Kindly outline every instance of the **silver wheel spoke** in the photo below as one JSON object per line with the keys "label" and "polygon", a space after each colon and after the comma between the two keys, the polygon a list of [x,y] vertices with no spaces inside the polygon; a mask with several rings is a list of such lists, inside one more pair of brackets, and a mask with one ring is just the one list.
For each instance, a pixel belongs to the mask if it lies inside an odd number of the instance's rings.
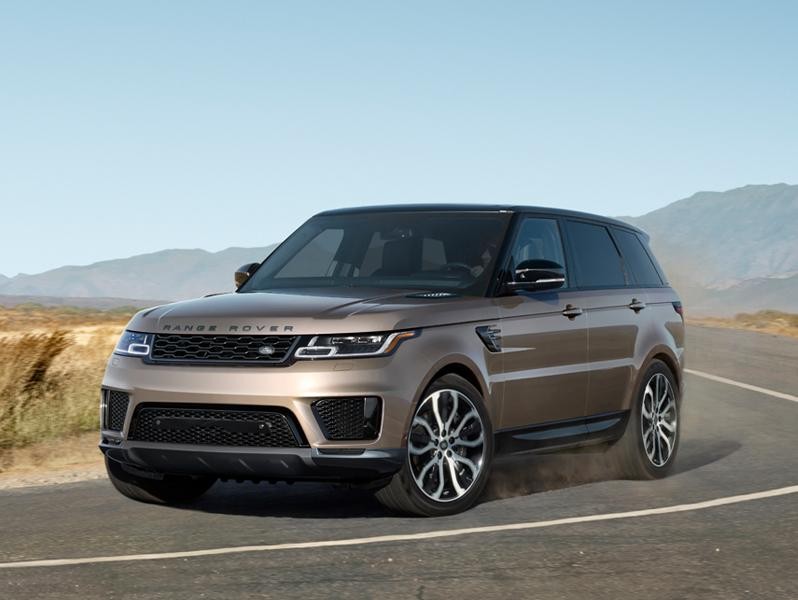
{"label": "silver wheel spoke", "polygon": [[452,424],[457,414],[458,406],[459,402],[458,398],[459,394],[455,392],[451,394],[453,404],[445,425],[445,428],[447,432],[451,431]]}
{"label": "silver wheel spoke", "polygon": [[663,421],[658,425],[663,428],[668,430],[669,432],[674,433],[676,429],[676,425],[674,424],[668,423],[667,421]]}
{"label": "silver wheel spoke", "polygon": [[432,498],[436,500],[440,499],[443,492],[445,488],[445,472],[442,459],[437,461],[438,469],[438,473],[439,481],[438,486],[435,491],[432,495]]}
{"label": "silver wheel spoke", "polygon": [[468,440],[456,439],[452,446],[461,446],[471,448],[477,447],[483,444],[484,438],[480,432],[480,436],[476,439],[472,440]]}
{"label": "silver wheel spoke", "polygon": [[435,392],[431,398],[432,404],[433,413],[435,417],[438,426],[439,434],[444,430],[444,424],[441,417],[440,412],[439,403],[441,392]]}
{"label": "silver wheel spoke", "polygon": [[411,454],[416,455],[422,455],[428,452],[437,448],[437,446],[431,442],[426,445],[422,447],[417,447],[412,444],[409,441],[408,446],[408,450]]}
{"label": "silver wheel spoke", "polygon": [[462,496],[465,492],[465,489],[460,485],[457,474],[455,464],[451,457],[447,457],[447,461],[452,482],[452,484],[458,496]]}
{"label": "silver wheel spoke", "polygon": [[453,433],[451,435],[457,438],[461,434],[462,430],[467,423],[473,418],[477,418],[478,414],[474,411],[471,411],[463,417]]}
{"label": "silver wheel spoke", "polygon": [[667,450],[667,454],[664,457],[662,454],[662,449],[660,452],[660,456],[664,464],[670,456],[672,446],[668,436],[663,433],[662,430],[659,430],[658,433],[660,439],[664,442],[665,448]]}
{"label": "silver wheel spoke", "polygon": [[432,467],[437,463],[436,459],[432,458],[427,463],[415,479],[418,485],[423,489],[423,485],[424,479],[427,475]]}
{"label": "silver wheel spoke", "polygon": [[467,458],[455,453],[451,457],[455,462],[463,464],[470,468],[475,478],[479,471],[479,468],[474,462]]}
{"label": "silver wheel spoke", "polygon": [[417,425],[423,428],[426,432],[430,439],[434,439],[436,437],[433,432],[432,428],[427,421],[418,416],[413,419],[413,426]]}
{"label": "silver wheel spoke", "polygon": [[[646,419],[651,419],[652,417],[651,409],[653,409],[653,392],[649,386],[646,387],[644,394],[642,406],[642,416]],[[650,403],[650,409],[646,401],[647,398],[652,398],[652,401]]]}

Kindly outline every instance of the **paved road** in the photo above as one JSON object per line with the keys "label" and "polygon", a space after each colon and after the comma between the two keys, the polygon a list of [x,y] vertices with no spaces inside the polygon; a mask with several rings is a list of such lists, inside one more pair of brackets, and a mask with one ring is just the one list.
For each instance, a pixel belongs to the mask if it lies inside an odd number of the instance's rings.
{"label": "paved road", "polygon": [[[149,598],[340,597],[485,598],[514,596],[520,598],[798,598],[798,493],[698,510],[448,537],[338,547],[274,550],[187,558],[0,570],[0,598]],[[153,507],[124,500],[103,481],[0,492],[0,562],[152,553],[282,543],[347,539],[523,523],[678,505],[798,485],[798,404],[689,374],[682,447],[675,476],[656,482],[609,480],[603,475],[601,457],[581,455],[540,457],[501,464],[482,503],[466,514],[433,520],[391,517],[366,493],[317,485],[218,485],[197,505],[189,509]],[[689,367],[798,396],[798,341],[751,333],[692,328]]]}

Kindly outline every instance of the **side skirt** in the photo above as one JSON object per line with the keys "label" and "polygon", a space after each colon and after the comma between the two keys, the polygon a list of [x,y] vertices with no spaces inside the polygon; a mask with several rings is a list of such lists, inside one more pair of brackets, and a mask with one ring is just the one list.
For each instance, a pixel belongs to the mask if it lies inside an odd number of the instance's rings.
{"label": "side skirt", "polygon": [[621,437],[625,429],[629,414],[628,410],[589,416],[589,417],[550,422],[518,428],[500,430],[496,432],[496,454],[503,455],[531,452],[547,452],[609,442],[616,440]]}

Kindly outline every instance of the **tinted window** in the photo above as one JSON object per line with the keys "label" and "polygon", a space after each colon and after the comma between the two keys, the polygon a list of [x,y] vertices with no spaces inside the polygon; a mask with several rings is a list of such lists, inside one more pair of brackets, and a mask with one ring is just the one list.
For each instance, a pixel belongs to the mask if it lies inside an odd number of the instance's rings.
{"label": "tinted window", "polygon": [[605,226],[573,221],[568,221],[569,238],[574,255],[573,260],[575,265],[577,282],[579,286],[590,287],[599,287],[622,286],[626,284],[624,273],[620,257],[608,230]]}
{"label": "tinted window", "polygon": [[511,269],[515,267],[522,262],[534,259],[543,259],[553,261],[564,267],[565,265],[563,250],[557,220],[551,219],[530,217],[525,219],[521,224],[511,254],[512,262]]}
{"label": "tinted window", "polygon": [[662,284],[661,279],[655,267],[637,235],[631,232],[615,228],[614,233],[622,254],[628,271],[630,272],[635,283],[644,286],[657,286]]}
{"label": "tinted window", "polygon": [[466,294],[483,295],[487,289],[501,244],[511,217],[507,214],[492,213],[422,212],[376,212],[318,216],[307,222],[273,253],[239,291],[246,293],[291,288],[342,287],[367,287],[440,291],[451,290]]}
{"label": "tinted window", "polygon": [[336,265],[335,256],[343,238],[343,229],[327,229],[322,231],[311,240],[276,272],[275,278],[312,277],[322,277],[333,271]]}

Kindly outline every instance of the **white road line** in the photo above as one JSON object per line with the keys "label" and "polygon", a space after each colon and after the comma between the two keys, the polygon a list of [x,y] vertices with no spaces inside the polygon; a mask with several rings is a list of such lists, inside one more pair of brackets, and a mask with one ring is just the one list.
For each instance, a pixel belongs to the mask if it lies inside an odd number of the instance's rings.
{"label": "white road line", "polygon": [[699,510],[798,493],[798,484],[754,493],[718,498],[700,502],[623,512],[563,518],[552,520],[423,532],[411,534],[401,534],[349,539],[231,547],[200,550],[128,555],[39,560],[0,563],[0,569],[67,566],[72,565],[176,559],[233,554],[352,546],[396,542],[407,542],[479,534],[526,530],[565,525],[634,518]]}
{"label": "white road line", "polygon": [[688,369],[684,369],[687,373],[708,379],[717,382],[723,383],[744,389],[772,396],[778,398],[795,402],[798,402],[798,397],[793,395],[764,388],[722,377],[705,372]]}

